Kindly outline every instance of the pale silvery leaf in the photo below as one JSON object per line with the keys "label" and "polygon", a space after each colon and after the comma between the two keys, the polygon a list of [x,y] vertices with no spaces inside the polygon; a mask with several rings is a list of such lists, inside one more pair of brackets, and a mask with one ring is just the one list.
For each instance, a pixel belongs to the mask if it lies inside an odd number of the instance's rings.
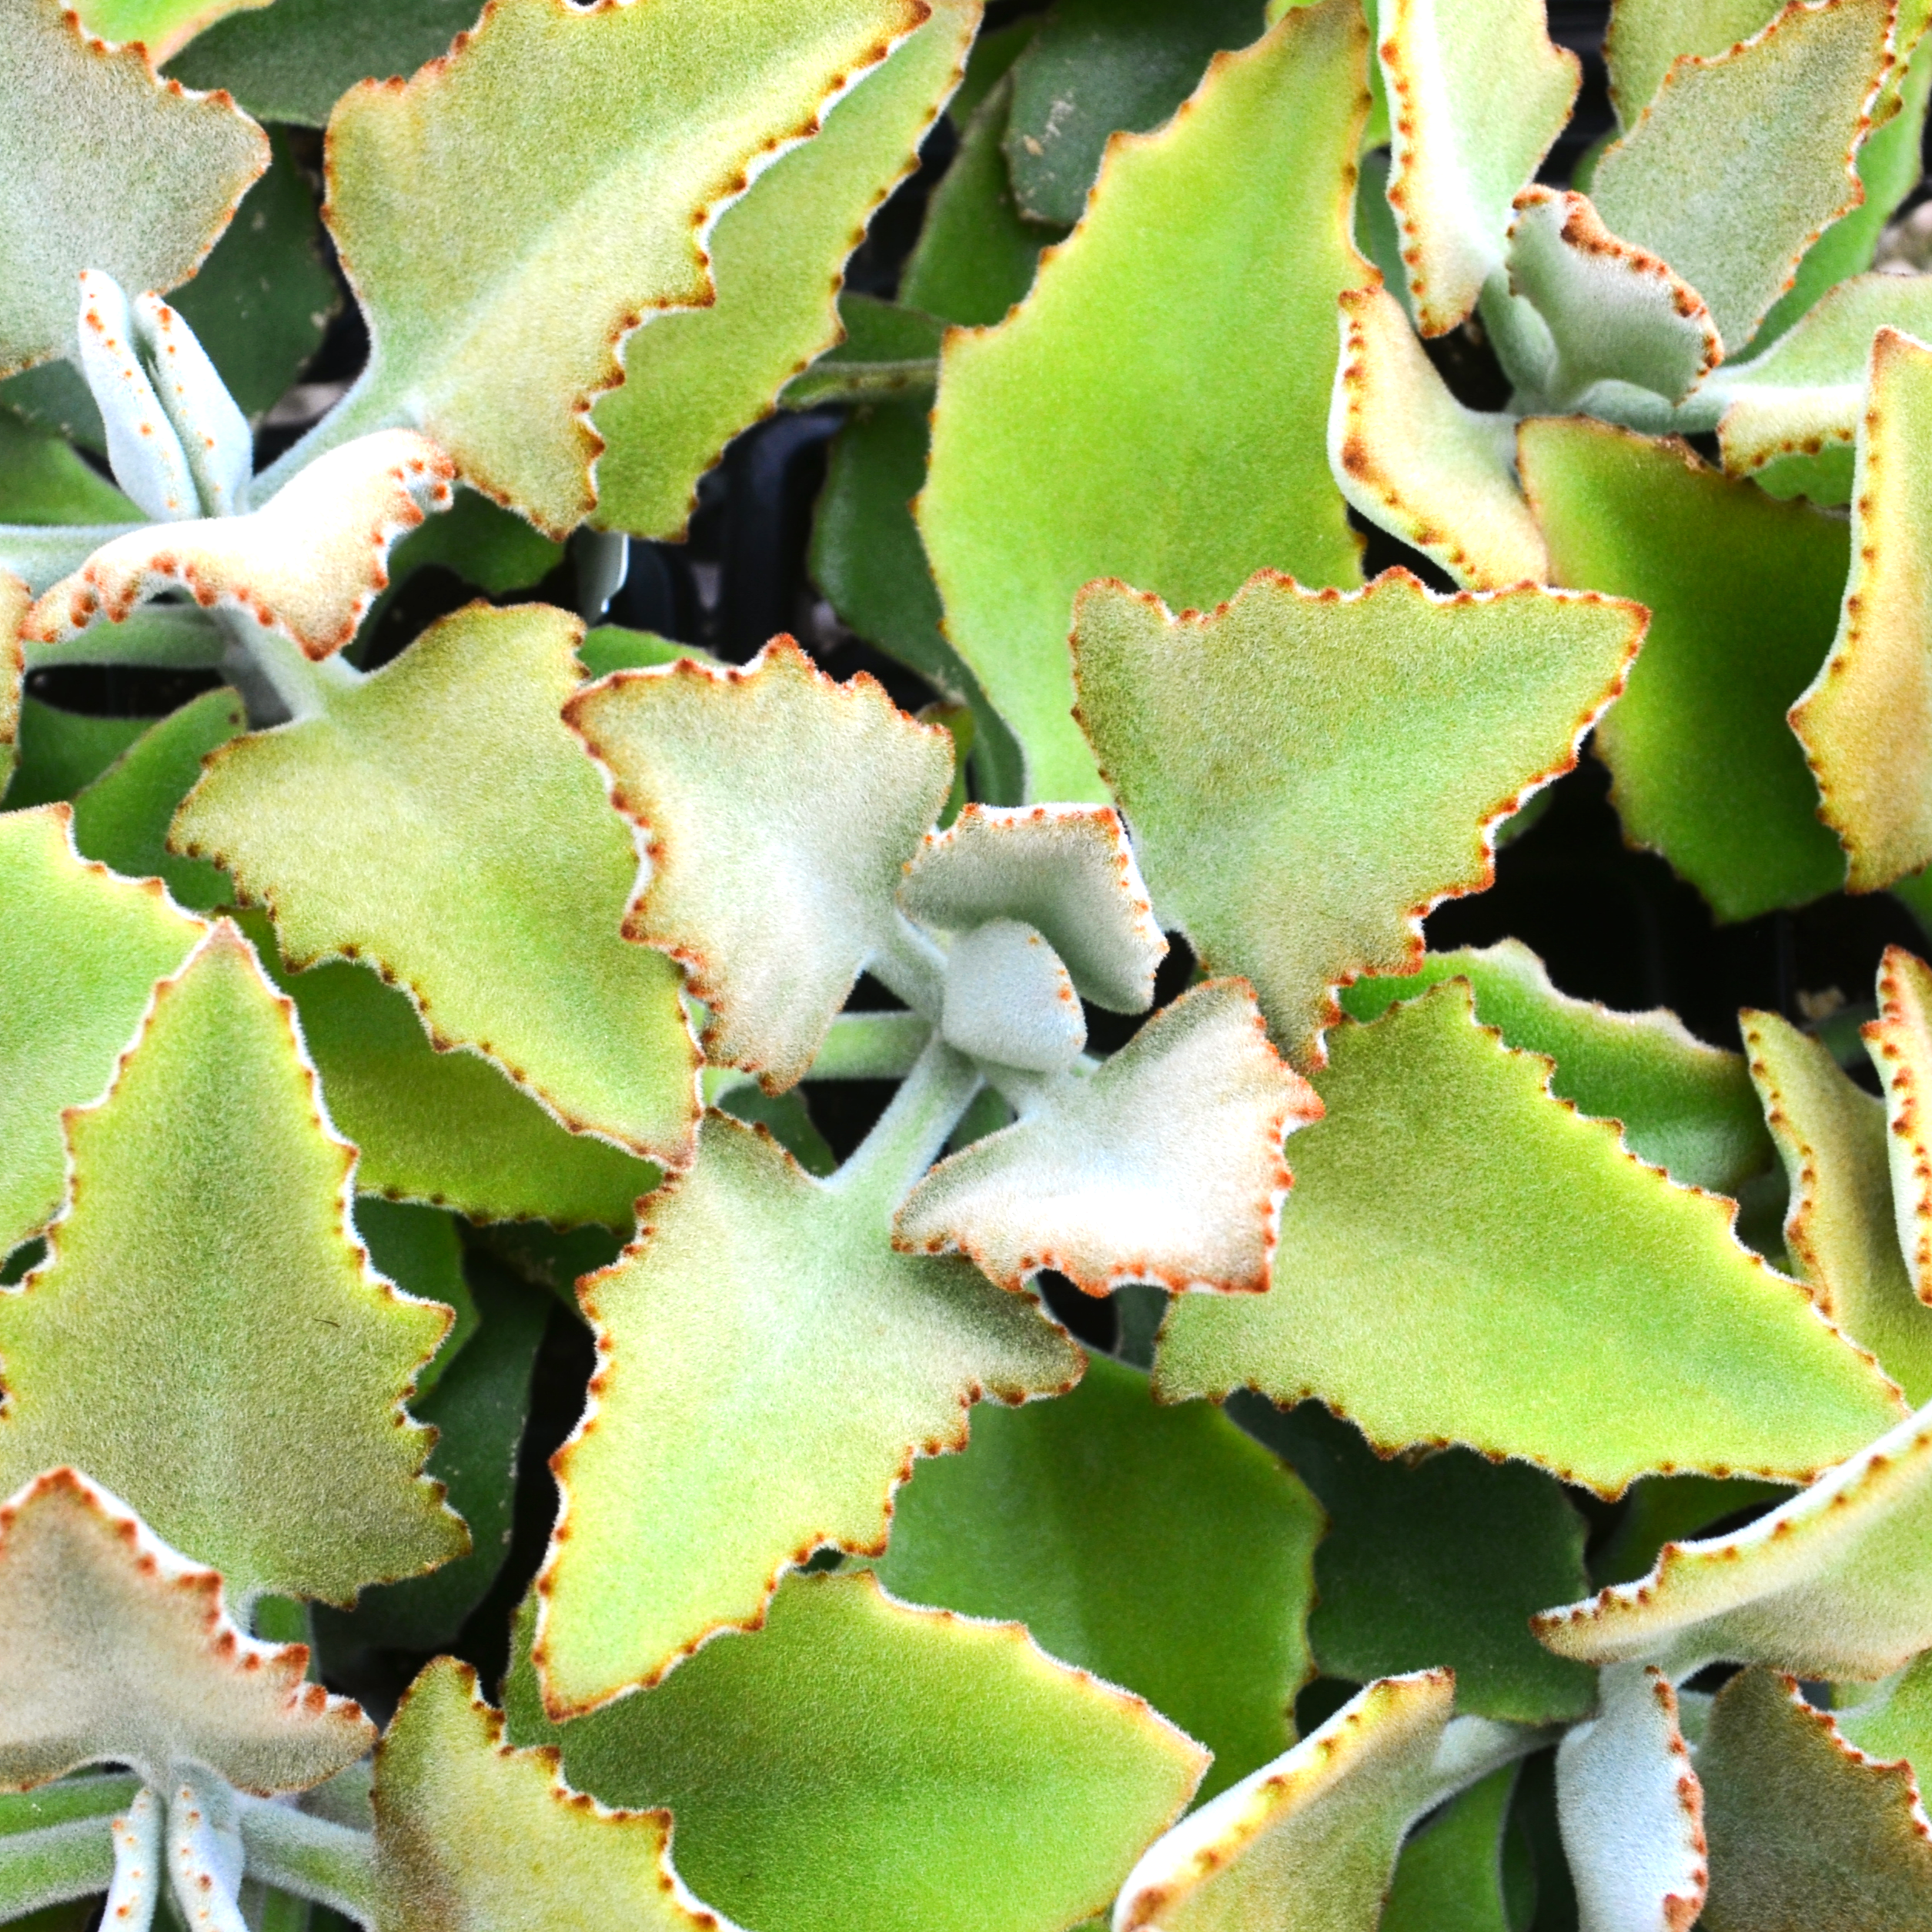
{"label": "pale silvery leaf", "polygon": [[1880,1018],[1863,1030],[1867,1048],[1884,1087],[1890,1130],[1886,1138],[1890,1173],[1894,1222],[1910,1283],[1920,1303],[1932,1303],[1932,1123],[1927,1110],[1932,1087],[1932,968],[1900,948],[1887,949],[1878,979]]}
{"label": "pale silvery leaf", "polygon": [[133,313],[119,284],[98,272],[87,269],[81,276],[80,365],[101,409],[110,463],[120,488],[149,516],[164,522],[182,521],[200,511],[199,495],[179,433],[159,398],[142,360],[140,335]]}
{"label": "pale silvery leaf", "polygon": [[994,918],[954,940],[948,958],[941,1021],[941,1034],[952,1047],[975,1059],[1041,1074],[1055,1074],[1070,1066],[1087,1043],[1085,1020],[1071,978],[1056,953],[1037,930],[1016,920]]}

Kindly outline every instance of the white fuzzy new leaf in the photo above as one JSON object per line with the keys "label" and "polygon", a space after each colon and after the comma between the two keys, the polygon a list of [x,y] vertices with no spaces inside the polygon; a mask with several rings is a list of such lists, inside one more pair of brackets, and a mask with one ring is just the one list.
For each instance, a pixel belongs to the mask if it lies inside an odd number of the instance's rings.
{"label": "white fuzzy new leaf", "polygon": [[1039,1074],[1057,1074],[1071,1065],[1086,1044],[1085,1018],[1067,970],[1054,950],[1037,930],[1016,920],[995,918],[957,939],[948,958],[940,1029],[949,1045],[973,1059]]}

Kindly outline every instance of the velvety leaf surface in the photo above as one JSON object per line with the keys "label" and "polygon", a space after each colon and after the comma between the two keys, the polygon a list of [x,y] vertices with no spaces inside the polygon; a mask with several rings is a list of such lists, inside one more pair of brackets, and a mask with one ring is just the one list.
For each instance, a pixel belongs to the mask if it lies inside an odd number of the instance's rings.
{"label": "velvety leaf surface", "polygon": [[1701,1924],[1710,1932],[1816,1932],[1816,1928],[1864,1926],[1915,1932],[1932,1924],[1932,1848],[1909,1767],[1874,1763],[1844,1744],[1829,1713],[1808,1706],[1793,1680],[1757,1669],[1736,1676],[1718,1695],[1698,1764],[1706,1793],[1711,1889]]}
{"label": "velvety leaf surface", "polygon": [[110,42],[141,41],[155,63],[162,63],[199,32],[226,15],[243,8],[257,8],[269,4],[269,0],[84,0],[75,9],[82,25],[89,33]]}
{"label": "velvety leaf surface", "polygon": [[1475,1021],[1467,985],[1451,981],[1367,1026],[1343,1025],[1321,1087],[1328,1115],[1295,1139],[1296,1186],[1283,1212],[1270,1293],[1258,1298],[1188,1297],[1173,1305],[1163,1332],[1156,1383],[1165,1396],[1220,1395],[1245,1382],[1280,1402],[1315,1396],[1354,1419],[1379,1447],[1458,1441],[1490,1454],[1519,1456],[1609,1495],[1646,1472],[1682,1467],[1803,1479],[1868,1441],[1900,1413],[1899,1398],[1868,1361],[1824,1323],[1804,1294],[1736,1242],[1729,1201],[1676,1187],[1623,1149],[1614,1125],[1584,1118],[1547,1093],[1548,1060],[1512,1050]]}
{"label": "velvety leaf surface", "polygon": [[67,711],[28,697],[19,699],[15,765],[2,804],[9,813],[71,799],[112,766],[146,731],[152,720],[141,717],[101,718]]}
{"label": "velvety leaf surface", "polygon": [[1379,1923],[1379,1932],[1512,1932],[1502,1867],[1503,1836],[1516,1777],[1515,1767],[1508,1766],[1461,1794],[1404,1843]]}
{"label": "velvety leaf surface", "polygon": [[[1213,607],[1262,565],[1289,570],[1313,584],[1358,582],[1357,547],[1325,460],[1325,432],[1338,354],[1335,299],[1373,276],[1349,240],[1349,189],[1365,95],[1366,32],[1355,0],[1292,9],[1250,50],[1218,58],[1189,108],[1157,135],[1122,136],[1112,145],[1088,213],[1074,236],[1047,259],[1028,299],[1001,325],[948,337],[934,412],[931,477],[918,505],[920,526],[945,604],[947,633],[1024,747],[1030,797],[1091,801],[1104,796],[1091,755],[1069,715],[1072,689],[1065,645],[1075,593],[1089,580],[1112,573],[1184,606]],[[1034,508],[1016,521],[1014,493]]]}
{"label": "velvety leaf surface", "polygon": [[1293,1750],[1211,1801],[1154,1846],[1131,1874],[1115,1906],[1113,1932],[1222,1932],[1222,1928],[1269,1926],[1287,1932],[1370,1932],[1377,1924],[1406,1824],[1431,1802],[1433,1756],[1452,1706],[1453,1679],[1448,1671],[1433,1670],[1373,1683]]}
{"label": "velvety leaf surface", "polygon": [[1292,1743],[1293,1696],[1312,1671],[1305,1629],[1322,1512],[1299,1479],[1209,1406],[1155,1406],[1142,1372],[1096,1355],[1075,1391],[1057,1400],[981,1414],[965,1452],[924,1464],[896,1499],[890,1546],[877,1571],[894,1596],[982,1618],[1020,1620],[1051,1654],[1138,1693],[1215,1754],[1202,1795],[1212,1796]]}
{"label": "velvety leaf surface", "polygon": [[1439,1664],[1454,1670],[1459,1710],[1525,1724],[1573,1719],[1588,1711],[1593,1697],[1593,1673],[1544,1651],[1531,1635],[1528,1619],[1549,1593],[1585,1587],[1583,1522],[1552,1477],[1519,1462],[1494,1463],[1464,1449],[1388,1459],[1375,1453],[1355,1427],[1310,1402],[1282,1412],[1245,1394],[1230,1403],[1238,1421],[1284,1458],[1314,1492],[1329,1519],[1315,1557],[1316,1601],[1309,1628],[1318,1664],[1325,1675],[1359,1682]]}
{"label": "velvety leaf surface", "polygon": [[193,1760],[245,1789],[265,1793],[312,1787],[365,1753],[375,1733],[356,1705],[303,1681],[309,1653],[303,1646],[257,1643],[228,1617],[220,1575],[184,1560],[114,1498],[72,1469],[58,1468],[35,1478],[0,1509],[0,1784],[18,1790],[95,1762],[132,1764],[150,1783],[164,1781],[175,1763]]}
{"label": "velvety leaf surface", "polygon": [[418,1473],[430,1444],[400,1409],[413,1377],[449,1326],[448,1309],[407,1298],[369,1272],[346,1227],[346,1193],[355,1151],[329,1131],[286,1002],[275,995],[237,930],[217,925],[176,976],[159,984],[144,1026],[102,1103],[65,1115],[72,1175],[68,1209],[50,1235],[48,1258],[18,1288],[0,1294],[1,1486],[63,1462],[84,1469],[125,1498],[172,1543],[219,1567],[232,1583],[346,1601],[361,1583],[414,1573],[464,1551],[463,1526]]}
{"label": "velvety leaf surface", "polygon": [[656,670],[618,674],[570,700],[564,716],[611,777],[613,802],[649,841],[651,873],[624,926],[629,936],[682,962],[709,1014],[704,1038],[708,1058],[757,1073],[774,1092],[799,1080],[863,969],[893,945],[901,869],[941,810],[951,781],[952,750],[946,734],[907,717],[869,676],[839,685],[818,670],[789,637],[778,638],[747,667],[717,669],[687,660]]}
{"label": "velvety leaf surface", "polygon": [[1860,1030],[1885,1092],[1889,1134],[1886,1136],[1894,1225],[1911,1288],[1920,1303],[1932,1302],[1932,1116],[1928,1116],[1925,1098],[1932,1084],[1932,968],[1900,948],[1891,947],[1884,954],[1878,981],[1879,1018]]}
{"label": "velvety leaf surface", "polygon": [[11,789],[18,757],[25,668],[23,650],[18,640],[18,628],[31,593],[24,581],[0,569],[0,635],[11,635],[10,647],[0,650],[0,774],[5,774],[6,788]]}
{"label": "velvety leaf surface", "polygon": [[1497,1028],[1509,1046],[1548,1055],[1556,1062],[1549,1091],[1588,1115],[1619,1121],[1626,1146],[1682,1184],[1734,1195],[1743,1182],[1772,1164],[1773,1147],[1743,1056],[1698,1041],[1667,1009],[1629,1014],[1564,994],[1552,984],[1543,962],[1519,941],[1504,940],[1491,947],[1428,954],[1415,976],[1360,981],[1345,991],[1341,1004],[1349,1017],[1364,1022],[1449,978],[1469,981],[1479,1021]]}
{"label": "velvety leaf surface", "polygon": [[8,104],[0,130],[0,206],[6,213],[0,259],[0,373],[9,374],[77,347],[77,276],[89,268],[109,275],[132,292],[171,288],[192,276],[227,223],[240,197],[269,164],[268,139],[229,100],[186,95],[161,83],[140,47],[110,48],[85,33],[58,0],[6,0],[0,16],[0,95]]}
{"label": "velvety leaf surface", "polygon": [[1790,1184],[1790,1202],[1783,1229],[1792,1264],[1827,1317],[1872,1354],[1915,1406],[1932,1399],[1932,1310],[1921,1304],[1900,1251],[1894,1214],[1885,1107],[1852,1081],[1823,1045],[1773,1014],[1747,1011],[1740,1018],[1752,1072]]}
{"label": "velvety leaf surface", "polygon": [[10,409],[0,409],[0,520],[15,524],[109,524],[134,521],[141,513],[116,486],[90,466],[67,440],[54,431],[28,423]]}
{"label": "velvety leaf surface", "polygon": [[1597,163],[1590,194],[1606,225],[1619,237],[1661,256],[1704,297],[1728,353],[1740,351],[1790,281],[1803,256],[1823,230],[1856,205],[1861,195],[1854,164],[1891,57],[1892,0],[1830,0],[1823,5],[1789,7],[1759,36],[1723,54],[1676,65],[1635,125]]}
{"label": "velvety leaf surface", "polygon": [[1632,127],[1656,95],[1668,69],[1680,55],[1716,56],[1759,32],[1783,10],[1783,0],[1613,0],[1603,49],[1613,100],[1623,127]]}
{"label": "velvety leaf surface", "polygon": [[1790,727],[1803,747],[1822,799],[1819,815],[1837,834],[1848,857],[1848,889],[1872,891],[1932,861],[1932,571],[1921,559],[1919,537],[1932,496],[1932,349],[1890,327],[1880,327],[1872,342],[1866,407],[1858,429],[1851,537],[1852,561],[1838,633],[1823,667],[1790,710]]}
{"label": "velvety leaf surface", "polygon": [[547,606],[496,610],[476,604],[432,627],[399,658],[331,699],[326,714],[238,740],[216,755],[175,821],[171,845],[224,866],[246,898],[269,905],[284,954],[297,969],[331,957],[363,958],[406,988],[438,1047],[469,1048],[494,1061],[572,1128],[674,1165],[688,1157],[695,1106],[694,1051],[678,1001],[676,967],[619,931],[637,867],[631,843],[558,708],[577,687],[576,620]]}
{"label": "velvety leaf surface", "polygon": [[1391,168],[1386,196],[1395,212],[1414,313],[1423,335],[1438,336],[1456,326],[1474,308],[1486,280],[1502,269],[1512,205],[1569,118],[1583,72],[1576,55],[1551,43],[1541,0],[1378,0],[1378,58],[1390,106]]}
{"label": "velvety leaf surface", "polygon": [[1780,506],[1707,467],[1680,442],[1652,440],[1579,418],[1526,422],[1519,436],[1523,476],[1547,541],[1556,581],[1633,597],[1650,610],[1650,625],[1625,694],[1604,720],[1596,742],[1613,775],[1613,798],[1628,838],[1663,855],[1701,891],[1721,919],[1737,920],[1814,898],[1843,883],[1843,858],[1817,817],[1818,794],[1783,715],[1829,650],[1847,564],[1845,525],[1800,505]]}
{"label": "velvety leaf surface", "polygon": [[956,82],[981,15],[979,0],[931,0],[931,16],[829,112],[818,135],[779,157],[717,220],[705,243],[717,296],[712,305],[657,316],[623,345],[623,383],[597,402],[592,423],[607,444],[596,468],[597,526],[662,538],[680,536],[694,506],[696,479],[716,461],[729,437],[770,411],[779,388],[840,337],[836,302],[847,257],[863,238],[868,219],[916,162],[919,144]]}
{"label": "velvety leaf surface", "polygon": [[1917,1764],[1932,1761],[1932,1654],[1922,1653],[1900,1675],[1885,1685],[1870,1699],[1833,1714],[1840,1733],[1854,1747],[1874,1760],[1894,1761],[1903,1758],[1914,1763],[1915,1778]]}
{"label": "velvety leaf surface", "polygon": [[385,1932],[594,1932],[619,1926],[648,1932],[733,1932],[690,1896],[674,1873],[670,1857],[670,1819],[663,1811],[613,1811],[572,1791],[557,1773],[553,1750],[516,1750],[503,1743],[503,1720],[482,1700],[472,1668],[446,1656],[433,1663],[406,1693],[377,1752],[376,1790],[378,1922]]}
{"label": "velvety leaf surface", "polygon": [[[1538,590],[1438,598],[1405,571],[1392,571],[1355,597],[1305,591],[1289,579],[1262,573],[1219,613],[1172,617],[1157,600],[1116,583],[1091,586],[1078,603],[1075,642],[1081,724],[1129,823],[1159,916],[1185,930],[1206,969],[1251,980],[1275,1038],[1299,1065],[1320,1065],[1322,1031],[1336,1015],[1334,989],[1367,973],[1412,971],[1422,957],[1421,916],[1438,902],[1490,883],[1494,829],[1537,786],[1573,766],[1580,738],[1622,685],[1643,622],[1634,605]],[[1372,742],[1355,724],[1372,710]]]}
{"label": "velvety leaf surface", "polygon": [[330,226],[371,329],[371,362],[326,435],[408,419],[451,453],[466,480],[560,535],[594,506],[591,469],[602,445],[587,416],[594,398],[624,379],[618,345],[652,311],[707,306],[716,294],[704,246],[708,229],[771,151],[814,133],[828,100],[928,18],[921,0],[831,0],[810,8],[682,0],[583,11],[557,0],[502,0],[446,60],[423,69],[404,89],[366,86],[345,96],[330,120]]}
{"label": "velvety leaf surface", "polygon": [[1417,340],[1401,303],[1384,288],[1345,291],[1341,297],[1342,353],[1329,424],[1330,460],[1338,486],[1360,513],[1435,560],[1464,588],[1492,589],[1549,575],[1544,544],[1513,475],[1514,422],[1507,414],[1472,412],[1455,399]]}
{"label": "velvety leaf surface", "polygon": [[58,805],[0,815],[0,1249],[9,1250],[35,1233],[58,1212],[67,1183],[62,1111],[96,1100],[112,1079],[118,1057],[142,1024],[155,981],[179,969],[202,929],[176,908],[155,881],[132,882],[79,857],[72,843],[70,809]]}
{"label": "velvety leaf surface", "polygon": [[894,1166],[851,1168],[828,1184],[814,1181],[767,1136],[715,1115],[707,1117],[697,1165],[652,1197],[636,1244],[580,1291],[600,1349],[590,1412],[557,1462],[564,1505],[543,1573],[536,1658],[553,1709],[583,1710],[663,1673],[721,1627],[757,1624],[782,1573],[824,1543],[877,1553],[884,1546],[893,1489],[910,1473],[914,1459],[964,1446],[969,1405],[988,1396],[1011,1402],[1064,1391],[1078,1379],[1083,1358],[1029,1298],[998,1291],[966,1262],[894,1255],[888,1224],[905,1178]]}
{"label": "velvety leaf surface", "polygon": [[558,1744],[565,1777],[609,1803],[668,1806],[676,1818],[678,1869],[707,1902],[764,1932],[844,1932],[856,1921],[871,1932],[1059,1932],[1109,1900],[1137,1854],[1184,1807],[1205,1769],[1205,1754],[1135,1698],[1051,1660],[1014,1623],[988,1624],[899,1604],[862,1574],[791,1577],[776,1595],[763,1630],[710,1643],[659,1686],[555,1730],[547,1724],[528,1664],[513,1668],[505,1694],[513,1736]]}

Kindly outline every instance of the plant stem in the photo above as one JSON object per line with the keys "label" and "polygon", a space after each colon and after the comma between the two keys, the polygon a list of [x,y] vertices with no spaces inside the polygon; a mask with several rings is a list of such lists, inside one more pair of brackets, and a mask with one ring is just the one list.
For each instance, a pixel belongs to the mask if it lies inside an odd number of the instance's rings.
{"label": "plant stem", "polygon": [[945,975],[945,956],[938,945],[895,912],[884,945],[867,962],[870,972],[907,1005],[936,1026],[943,1006]]}
{"label": "plant stem", "polygon": [[107,1817],[131,1803],[141,1787],[139,1780],[129,1775],[112,1773],[62,1780],[25,1793],[0,1794],[0,1838],[72,1821]]}
{"label": "plant stem", "polygon": [[1561,1726],[1532,1726],[1472,1716],[1454,1718],[1442,1735],[1432,1767],[1437,1785],[1431,1804],[1442,1803],[1504,1766],[1553,1743],[1561,1734]]}
{"label": "plant stem", "polygon": [[[339,652],[319,662],[311,661],[294,641],[238,610],[221,609],[215,615],[233,648],[224,663],[249,704],[251,724],[258,727],[291,720],[299,722],[325,715],[333,700],[363,682],[363,676]],[[285,717],[276,719],[265,715],[269,694]]]}
{"label": "plant stem", "polygon": [[109,1819],[105,1816],[74,1820],[0,1837],[0,1920],[9,1921],[45,1907],[105,1890],[115,1870],[115,1838]]}
{"label": "plant stem", "polygon": [[836,1019],[805,1078],[812,1080],[901,1079],[910,1072],[931,1035],[931,1024],[923,1015],[911,1011],[843,1012]]}
{"label": "plant stem", "polygon": [[29,671],[67,665],[112,665],[187,670],[210,669],[221,663],[227,642],[225,633],[196,607],[161,604],[142,607],[121,623],[98,623],[76,636],[55,644],[24,643],[25,668]]}
{"label": "plant stem", "polygon": [[981,1075],[971,1062],[936,1037],[930,1041],[892,1101],[858,1148],[826,1185],[877,1201],[887,1221],[908,1191],[931,1164],[981,1085]]}
{"label": "plant stem", "polygon": [[375,1850],[373,1835],[299,1811],[291,1805],[243,1796],[240,1799],[239,1825],[249,1871],[282,1891],[319,1903],[368,1926],[375,1921]]}
{"label": "plant stem", "polygon": [[0,567],[22,579],[36,596],[80,568],[95,550],[115,537],[145,526],[142,523],[107,525],[0,526]]}

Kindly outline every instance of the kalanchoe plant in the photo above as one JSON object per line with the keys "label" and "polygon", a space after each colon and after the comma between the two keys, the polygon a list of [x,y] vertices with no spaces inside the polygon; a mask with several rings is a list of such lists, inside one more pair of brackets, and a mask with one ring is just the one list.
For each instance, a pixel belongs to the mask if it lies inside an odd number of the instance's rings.
{"label": "kalanchoe plant", "polygon": [[[1921,0],[1614,0],[1600,45],[1613,124],[1597,125],[1538,0],[0,0],[0,1923],[219,1932],[741,1927],[743,1932],[1751,1932],[1932,1925],[1932,988],[1911,924],[1932,911],[1932,288],[1916,195],[1932,69]],[[1713,919],[1678,1016],[1616,999],[1586,948],[1546,964],[1510,922],[1590,881],[1559,821],[1594,811],[1636,849],[1609,931],[1700,894]],[[1795,983],[1800,931],[1870,1004]],[[1768,932],[1779,970],[1743,989],[1712,964]],[[826,450],[802,584],[799,452]]]}

